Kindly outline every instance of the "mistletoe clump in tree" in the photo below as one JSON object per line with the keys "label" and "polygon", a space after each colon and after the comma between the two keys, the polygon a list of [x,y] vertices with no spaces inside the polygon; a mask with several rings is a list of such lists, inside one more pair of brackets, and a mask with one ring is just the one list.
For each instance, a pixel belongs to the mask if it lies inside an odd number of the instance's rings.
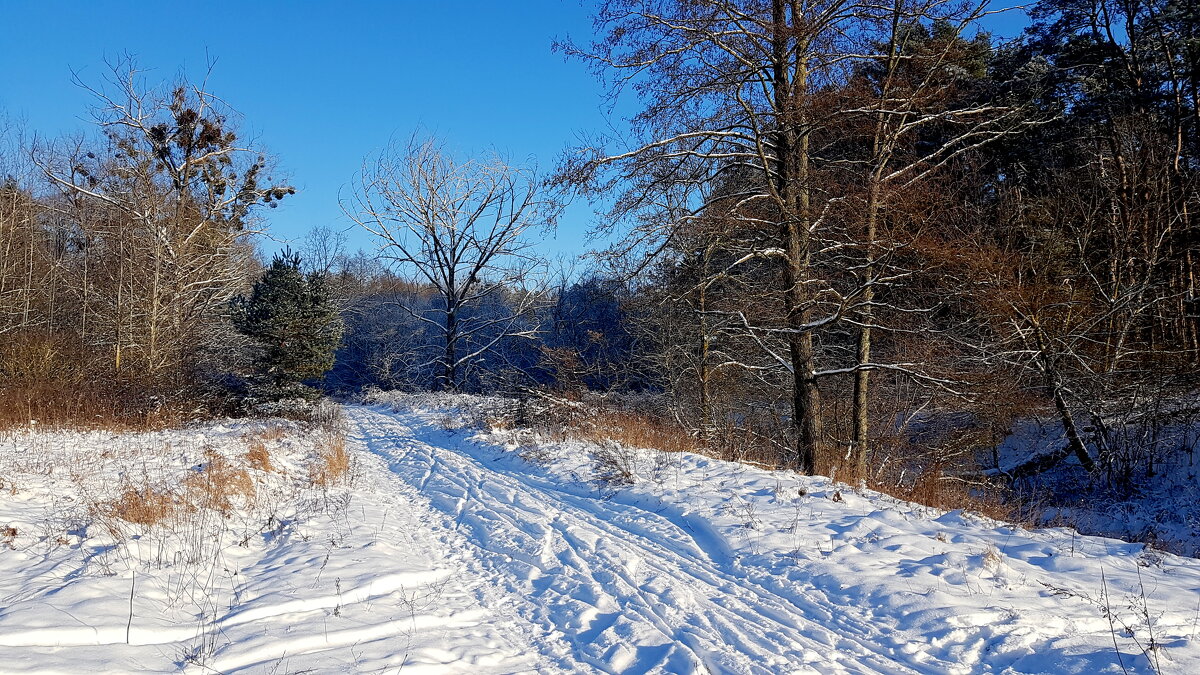
{"label": "mistletoe clump in tree", "polygon": [[340,343],[344,326],[335,306],[325,275],[315,272],[306,274],[301,271],[300,256],[289,251],[275,257],[271,265],[256,283],[249,298],[241,297],[236,302],[234,318],[238,330],[256,343],[255,370],[263,394],[270,398],[313,397],[317,392],[303,383],[322,377],[333,365],[335,351]]}

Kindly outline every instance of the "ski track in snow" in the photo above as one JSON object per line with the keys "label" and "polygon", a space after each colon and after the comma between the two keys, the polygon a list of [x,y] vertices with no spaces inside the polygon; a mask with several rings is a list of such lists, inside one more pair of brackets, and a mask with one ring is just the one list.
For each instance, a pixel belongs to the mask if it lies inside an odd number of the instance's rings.
{"label": "ski track in snow", "polygon": [[369,450],[386,458],[394,472],[418,488],[479,551],[484,567],[504,589],[527,600],[523,609],[528,619],[551,630],[540,645],[549,653],[559,652],[560,666],[574,670],[578,658],[601,672],[642,673],[654,670],[771,673],[806,662],[822,665],[821,672],[915,672],[872,653],[856,635],[839,635],[824,629],[803,634],[795,630],[796,611],[790,602],[730,571],[729,557],[703,527],[692,527],[685,518],[656,513],[615,501],[575,494],[549,481],[510,471],[470,451],[470,443],[453,450],[417,440],[413,428],[389,416],[358,408],[351,414]]}
{"label": "ski track in snow", "polygon": [[[87,457],[94,490],[118,485],[121,472],[156,462],[167,474],[195,466],[213,446],[232,458],[245,452],[240,425],[125,436],[60,433],[0,440],[0,460],[34,459],[13,481],[21,490],[0,493],[0,528],[12,523],[20,535],[0,549],[0,673],[161,672],[220,673],[720,673],[741,674],[1200,673],[1200,561],[1148,551],[1139,545],[1052,529],[1031,531],[958,512],[944,513],[831,482],[692,455],[638,451],[637,483],[614,490],[591,482],[592,462],[584,442],[535,442],[543,463],[525,461],[509,435],[458,426],[469,412],[418,398],[415,407],[346,406],[356,478],[348,486],[279,498],[280,508],[318,498],[317,507],[279,513],[286,521],[263,529],[261,512],[244,512],[237,523],[210,522],[232,530],[199,567],[162,562],[163,533],[147,532],[113,545],[81,511],[80,486],[56,469]],[[303,486],[305,449],[281,444],[271,452]],[[273,472],[257,479],[283,490],[293,478]],[[145,458],[140,451],[165,443],[166,454]]]}
{"label": "ski track in snow", "polygon": [[[1110,629],[1097,608],[1078,598],[1061,598],[1028,577],[1045,571],[1022,560],[1051,561],[1055,543],[1009,545],[1016,557],[1000,556],[1019,578],[1015,595],[1005,595],[1013,583],[968,577],[966,555],[927,555],[911,543],[910,516],[876,508],[832,522],[796,522],[792,528],[819,527],[834,533],[828,538],[860,542],[810,559],[801,552],[759,551],[732,543],[703,513],[632,490],[603,494],[585,482],[568,480],[460,432],[439,429],[430,414],[359,407],[349,409],[358,442],[387,461],[393,473],[426,497],[449,529],[469,543],[479,572],[519,601],[515,611],[544,634],[532,638],[544,655],[565,672],[591,669],[597,672],[833,673],[1123,672],[1110,645]],[[928,539],[945,550],[938,528],[952,530],[962,519],[954,514],[926,525]],[[1150,671],[1144,655],[1125,653],[1123,667],[1134,673]],[[1030,536],[1014,529],[998,528],[995,537]],[[987,549],[980,543],[975,563],[984,569]],[[722,487],[695,483],[693,490],[717,492]],[[1197,583],[1197,567],[1191,564],[1186,582]],[[1036,596],[1026,608],[1020,605],[1020,595]],[[1068,609],[1061,615],[1044,613],[1060,606]]]}

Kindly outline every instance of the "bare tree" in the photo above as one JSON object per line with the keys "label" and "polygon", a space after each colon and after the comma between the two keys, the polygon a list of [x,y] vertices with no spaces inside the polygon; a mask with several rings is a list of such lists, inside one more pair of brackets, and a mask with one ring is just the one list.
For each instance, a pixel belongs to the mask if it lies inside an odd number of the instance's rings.
{"label": "bare tree", "polygon": [[304,265],[310,271],[328,275],[346,258],[346,245],[348,238],[345,231],[337,230],[325,225],[321,225],[311,229],[304,237],[301,243],[300,251]]}
{"label": "bare tree", "polygon": [[15,130],[5,118],[0,117],[0,335],[44,323],[45,317],[38,311],[36,299],[38,288],[44,284],[47,271],[45,249],[42,244],[37,221],[42,210],[30,188],[30,181],[19,165],[18,158],[25,154],[19,144]]}
{"label": "bare tree", "polygon": [[80,252],[95,269],[90,283],[81,282],[75,287],[88,294],[85,304],[101,330],[94,335],[111,351],[113,369],[119,372],[127,365],[151,379],[172,378],[189,369],[200,352],[227,323],[223,319],[228,301],[244,289],[254,262],[248,239],[254,231],[254,212],[295,192],[290,186],[273,180],[266,157],[256,148],[239,140],[229,108],[203,84],[180,80],[166,90],[149,87],[132,60],[114,63],[110,79],[99,88],[79,83],[96,97],[95,117],[105,141],[94,149],[82,144],[38,148],[35,159],[45,177],[60,191],[64,214],[78,223]]}
{"label": "bare tree", "polygon": [[414,135],[405,146],[391,146],[361,173],[352,198],[342,204],[346,213],[379,241],[382,256],[419,282],[430,285],[438,297],[438,306],[431,310],[409,300],[404,307],[413,317],[434,327],[442,339],[441,353],[424,365],[437,367],[436,385],[445,391],[461,388],[466,370],[510,338],[531,338],[538,332],[532,311],[543,302],[546,288],[539,273],[546,266],[528,235],[531,229],[552,224],[555,206],[539,195],[539,181],[533,172],[508,166],[498,157],[460,161],[449,154],[439,140]]}
{"label": "bare tree", "polygon": [[835,133],[863,149],[859,155],[839,158],[847,179],[841,182],[854,223],[849,239],[860,253],[851,268],[862,282],[862,300],[846,318],[857,330],[849,456],[857,476],[866,475],[870,443],[869,381],[872,371],[887,370],[945,390],[958,384],[930,375],[932,369],[924,365],[888,362],[872,355],[874,333],[894,331],[898,323],[911,330],[916,316],[928,310],[918,305],[904,305],[893,297],[885,302],[876,291],[899,287],[917,273],[910,265],[914,255],[927,264],[919,242],[929,224],[937,221],[926,214],[936,208],[939,176],[948,168],[958,168],[964,155],[969,156],[987,145],[1022,132],[1046,120],[1030,113],[1026,106],[998,97],[984,85],[990,48],[986,36],[968,40],[967,31],[987,13],[987,3],[955,5],[939,0],[894,0],[877,14],[877,41],[872,46],[876,58],[862,60],[847,84],[840,114],[847,120]]}
{"label": "bare tree", "polygon": [[44,321],[44,317],[36,308],[37,289],[45,282],[47,270],[44,252],[36,222],[40,209],[33,196],[12,177],[0,179],[0,334],[25,329]]}
{"label": "bare tree", "polygon": [[[876,286],[896,278],[882,260],[879,238],[844,215],[858,197],[841,189],[839,175],[847,161],[865,163],[845,156],[846,128],[872,120],[853,142],[877,140],[868,164],[875,168],[875,197],[866,196],[868,222],[882,210],[884,184],[916,181],[1003,131],[1005,115],[985,106],[966,114],[946,109],[927,114],[917,108],[942,89],[944,78],[909,76],[929,92],[908,103],[890,84],[880,88],[875,100],[848,105],[842,90],[855,73],[878,62],[894,72],[903,64],[919,72],[941,72],[951,59],[935,50],[924,58],[900,50],[895,37],[904,27],[932,21],[950,22],[957,35],[983,12],[982,5],[932,0],[880,4],[863,0],[704,0],[700,2],[613,0],[602,2],[595,21],[602,38],[588,49],[565,43],[562,50],[590,61],[616,94],[631,87],[646,103],[633,122],[634,137],[623,151],[608,151],[601,141],[567,158],[558,177],[592,196],[620,194],[608,222],[634,221],[628,236],[612,253],[654,256],[666,249],[674,232],[691,220],[719,215],[756,236],[738,238],[750,246],[712,274],[724,278],[741,266],[768,266],[776,280],[754,300],[775,305],[775,312],[734,312],[733,317],[778,368],[790,374],[794,448],[788,462],[805,473],[828,459],[820,381],[855,374],[866,406],[866,372],[883,369],[911,371],[906,365],[872,362],[869,348]],[[938,124],[961,127],[919,157],[894,162],[897,140]],[[857,356],[833,360],[820,336],[853,318],[864,329]]]}

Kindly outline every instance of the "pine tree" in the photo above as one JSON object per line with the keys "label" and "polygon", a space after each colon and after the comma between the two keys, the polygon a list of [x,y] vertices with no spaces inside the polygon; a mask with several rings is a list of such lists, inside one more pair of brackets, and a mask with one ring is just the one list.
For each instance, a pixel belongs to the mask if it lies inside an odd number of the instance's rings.
{"label": "pine tree", "polygon": [[256,343],[255,370],[261,394],[271,398],[295,396],[312,397],[316,391],[303,383],[322,377],[334,364],[334,353],[340,344],[344,325],[332,301],[331,292],[324,274],[315,272],[306,275],[301,270],[301,258],[289,251],[275,257],[271,265],[256,283],[249,298],[241,297],[235,303],[234,320],[237,329]]}

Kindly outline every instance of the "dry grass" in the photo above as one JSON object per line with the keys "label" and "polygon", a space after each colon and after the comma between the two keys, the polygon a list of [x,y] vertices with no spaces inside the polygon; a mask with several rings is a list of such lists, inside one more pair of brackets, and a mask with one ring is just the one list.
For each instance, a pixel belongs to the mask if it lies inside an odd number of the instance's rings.
{"label": "dry grass", "polygon": [[116,500],[95,504],[94,511],[98,515],[116,518],[131,523],[147,526],[154,526],[173,517],[182,506],[177,495],[149,487],[134,488],[128,486]]}
{"label": "dry grass", "polygon": [[224,457],[210,450],[206,455],[207,462],[201,470],[190,475],[184,480],[184,495],[186,502],[194,508],[207,508],[228,516],[239,502],[244,505],[252,506],[256,493],[254,482],[245,469],[235,467]]}
{"label": "dry grass", "polygon": [[275,467],[272,464],[269,451],[266,446],[265,442],[261,440],[255,439],[249,442],[249,449],[246,454],[246,459],[251,468],[267,473],[275,471]]}
{"label": "dry grass", "polygon": [[1023,520],[1022,513],[1017,504],[1006,498],[1006,492],[1002,487],[981,482],[971,481],[948,475],[939,467],[933,465],[920,473],[910,482],[902,481],[895,484],[889,480],[870,480],[864,481],[870,489],[901,499],[945,511],[958,510],[969,511],[999,520],[1019,523]]}
{"label": "dry grass", "polygon": [[184,421],[196,418],[196,405],[170,404],[146,395],[144,391],[131,387],[124,388],[113,383],[75,382],[24,379],[3,381],[0,385],[0,429],[27,428],[35,421],[38,427],[84,430],[139,431],[160,430],[180,426]]}
{"label": "dry grass", "polygon": [[287,437],[292,432],[285,424],[271,423],[247,433],[243,437],[248,449],[245,457],[248,464],[251,468],[266,473],[275,472],[281,470],[272,463],[270,450],[268,446],[279,442]]}
{"label": "dry grass", "polygon": [[638,451],[632,446],[609,440],[596,443],[589,453],[595,466],[594,471],[595,478],[604,484],[612,486],[630,485],[636,482],[638,465]]}
{"label": "dry grass", "polygon": [[677,425],[636,412],[605,410],[600,410],[590,415],[571,436],[599,444],[614,442],[626,447],[652,449],[668,452],[700,452],[700,447],[695,438]]}
{"label": "dry grass", "polygon": [[[630,485],[637,481],[641,473],[656,479],[680,452],[704,452],[703,445],[693,436],[674,422],[641,411],[588,406],[576,401],[555,402],[546,415],[539,412],[537,427],[540,435],[549,440],[561,441],[569,439],[584,441],[589,447],[588,452],[593,464],[593,477],[602,484],[610,486]],[[545,459],[535,450],[525,450],[521,456],[538,461]],[[503,428],[503,424],[491,422],[492,429]],[[643,450],[655,451],[648,456],[644,455]]]}
{"label": "dry grass", "polygon": [[288,427],[282,424],[276,423],[272,423],[257,431],[252,435],[257,439],[266,442],[277,442],[285,438],[289,435],[290,431]]}
{"label": "dry grass", "polygon": [[[212,451],[207,451],[202,468],[189,474],[174,488],[146,484],[126,486],[118,498],[93,504],[92,513],[102,519],[112,518],[148,527],[174,522],[184,515],[200,509],[207,509],[229,517],[238,506],[253,506],[256,495],[256,488],[248,472],[244,469],[235,467],[224,457]],[[117,531],[111,525],[110,530]]]}
{"label": "dry grass", "polygon": [[339,433],[328,431],[321,433],[318,439],[317,459],[310,468],[310,480],[315,486],[327,487],[348,481],[350,474],[351,464],[349,455],[346,450],[344,437]]}
{"label": "dry grass", "polygon": [[[714,430],[709,442],[705,444],[672,420],[633,411],[593,408],[580,418],[579,414],[570,422],[548,430],[549,437],[556,434],[590,442],[598,449],[592,453],[597,466],[598,478],[616,483],[629,483],[633,472],[631,456],[613,448],[647,448],[667,453],[690,452],[775,470],[784,468],[779,444],[751,431],[732,427]],[[963,479],[949,473],[944,466],[931,462],[922,470],[903,470],[898,463],[867,476],[854,476],[845,465],[822,467],[823,473],[851,485],[865,484],[868,488],[897,498],[942,510],[964,510],[1011,522],[1023,521],[1022,512],[1002,486]],[[888,451],[899,456],[914,452],[912,448],[888,447]]]}
{"label": "dry grass", "polygon": [[179,426],[183,422],[210,417],[215,409],[228,404],[170,377],[156,378],[137,368],[118,368],[91,348],[65,335],[36,331],[15,333],[0,340],[0,429],[28,426],[35,419],[40,428],[127,431],[160,430]]}
{"label": "dry grass", "polygon": [[981,562],[984,567],[995,572],[1004,566],[1004,557],[994,543],[989,543],[981,554]]}
{"label": "dry grass", "polygon": [[[599,444],[614,442],[630,447],[649,449],[667,453],[692,452],[724,460],[751,464],[769,469],[781,468],[779,446],[763,435],[731,425],[724,428],[711,429],[708,439],[704,440],[672,418],[651,412],[586,404],[582,401],[546,399],[550,402],[549,410],[538,410],[536,428],[547,438],[557,440],[574,439]],[[506,420],[490,420],[491,428],[506,428]]]}
{"label": "dry grass", "polygon": [[731,423],[722,428],[714,429],[708,445],[701,444],[697,452],[723,460],[748,464],[770,470],[780,470],[785,468],[781,445],[770,437],[748,428],[737,427]]}

